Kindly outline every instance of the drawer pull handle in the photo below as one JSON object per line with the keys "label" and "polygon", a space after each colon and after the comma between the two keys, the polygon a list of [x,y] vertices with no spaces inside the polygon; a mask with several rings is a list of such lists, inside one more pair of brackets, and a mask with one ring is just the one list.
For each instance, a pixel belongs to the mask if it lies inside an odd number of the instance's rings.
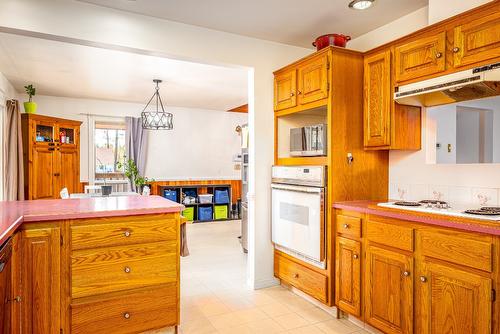
{"label": "drawer pull handle", "polygon": [[130,273],[131,272],[131,268],[127,266],[124,268],[124,272],[126,273]]}
{"label": "drawer pull handle", "polygon": [[293,277],[296,279],[299,278],[299,274],[297,273],[295,273]]}
{"label": "drawer pull handle", "polygon": [[348,224],[344,224],[343,227],[345,229],[349,229],[350,227],[350,225]]}
{"label": "drawer pull handle", "polygon": [[290,95],[290,97],[293,97],[295,95],[294,92],[291,92]]}
{"label": "drawer pull handle", "polygon": [[126,237],[130,237],[131,233],[131,232],[127,230],[127,231],[124,232],[124,236]]}
{"label": "drawer pull handle", "polygon": [[358,259],[359,258],[358,254],[354,254],[353,257],[354,259]]}
{"label": "drawer pull handle", "polygon": [[427,282],[427,278],[424,276],[420,276],[420,278],[421,282],[425,282],[423,283]]}
{"label": "drawer pull handle", "polygon": [[455,53],[459,52],[460,48],[459,50],[459,47],[455,47],[451,50]]}
{"label": "drawer pull handle", "polygon": [[124,319],[125,318],[126,319],[130,319],[130,313],[126,312],[123,314]]}
{"label": "drawer pull handle", "polygon": [[436,58],[441,58],[442,57],[442,53],[441,52],[437,52],[436,54]]}
{"label": "drawer pull handle", "polygon": [[410,276],[410,272],[408,271],[404,271],[403,274],[405,277],[409,277]]}

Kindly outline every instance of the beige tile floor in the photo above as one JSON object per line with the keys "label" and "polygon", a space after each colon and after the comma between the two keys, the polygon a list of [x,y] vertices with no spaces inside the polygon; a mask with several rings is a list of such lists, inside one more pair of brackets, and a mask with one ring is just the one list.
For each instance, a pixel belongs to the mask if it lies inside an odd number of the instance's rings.
{"label": "beige tile floor", "polygon": [[[328,313],[286,289],[279,286],[255,291],[246,286],[246,256],[241,250],[238,238],[240,231],[240,221],[197,224],[188,226],[188,239],[191,256],[181,259],[181,319],[180,334],[227,334],[231,333],[240,334],[259,334],[286,333],[293,334],[326,334],[368,333],[344,319],[338,320]],[[149,332],[149,334],[161,334],[172,333],[171,328]]]}

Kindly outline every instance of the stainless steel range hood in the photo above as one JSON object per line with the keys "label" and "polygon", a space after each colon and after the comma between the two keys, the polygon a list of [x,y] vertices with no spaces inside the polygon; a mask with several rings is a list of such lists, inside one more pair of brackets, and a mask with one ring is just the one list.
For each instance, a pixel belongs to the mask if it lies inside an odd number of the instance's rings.
{"label": "stainless steel range hood", "polygon": [[423,106],[427,107],[483,98],[500,95],[500,63],[496,63],[489,65],[480,67],[459,72],[415,83],[401,86],[396,88],[394,95],[394,100],[398,103],[408,105]]}

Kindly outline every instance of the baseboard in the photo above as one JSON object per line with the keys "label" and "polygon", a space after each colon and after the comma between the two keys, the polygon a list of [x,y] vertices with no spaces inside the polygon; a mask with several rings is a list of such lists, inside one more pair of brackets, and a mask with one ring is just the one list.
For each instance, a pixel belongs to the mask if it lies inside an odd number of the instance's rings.
{"label": "baseboard", "polygon": [[277,279],[273,277],[274,278],[262,280],[257,280],[252,283],[254,284],[250,284],[255,290],[267,288],[279,285],[280,283],[279,279]]}

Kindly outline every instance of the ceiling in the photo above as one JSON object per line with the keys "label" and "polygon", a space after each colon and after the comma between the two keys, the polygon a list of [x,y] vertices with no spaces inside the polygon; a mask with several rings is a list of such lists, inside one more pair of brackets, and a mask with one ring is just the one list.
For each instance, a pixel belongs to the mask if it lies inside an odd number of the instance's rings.
{"label": "ceiling", "polygon": [[302,47],[311,47],[311,43],[317,36],[328,33],[343,33],[354,38],[375,29],[418,9],[428,5],[428,0],[376,0],[375,4],[368,10],[360,11],[348,8],[349,0],[208,0],[78,0],[85,2],[131,12],[213,29]]}
{"label": "ceiling", "polygon": [[219,110],[227,110],[247,103],[247,71],[243,69],[222,67],[104,49],[10,34],[0,33],[0,70],[11,83],[18,92],[24,92],[24,86],[30,82],[37,87],[37,94],[55,96],[112,100],[146,104],[154,91],[153,78],[163,79],[160,91],[164,105],[170,106]]}

